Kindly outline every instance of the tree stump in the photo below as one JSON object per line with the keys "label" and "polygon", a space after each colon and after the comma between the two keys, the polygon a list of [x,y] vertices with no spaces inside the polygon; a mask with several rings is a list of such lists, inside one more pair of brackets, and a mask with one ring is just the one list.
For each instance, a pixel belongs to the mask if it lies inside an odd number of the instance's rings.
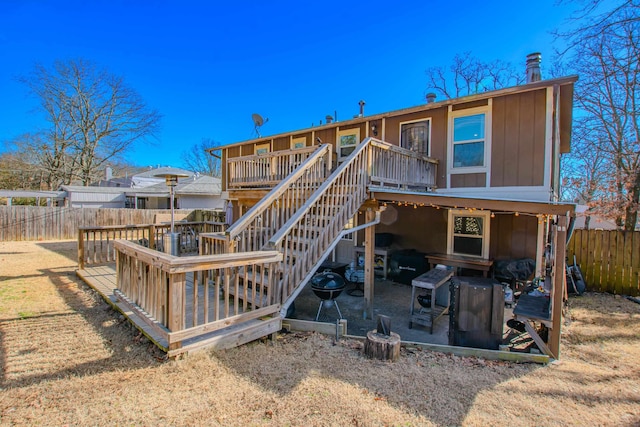
{"label": "tree stump", "polygon": [[397,333],[392,332],[388,335],[381,334],[374,330],[368,332],[364,347],[364,353],[366,357],[382,360],[389,360],[394,361],[399,360],[401,339]]}

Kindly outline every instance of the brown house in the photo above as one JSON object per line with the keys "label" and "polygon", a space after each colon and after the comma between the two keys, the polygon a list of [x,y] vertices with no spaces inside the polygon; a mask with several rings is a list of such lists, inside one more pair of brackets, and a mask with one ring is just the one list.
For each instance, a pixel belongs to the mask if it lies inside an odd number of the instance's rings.
{"label": "brown house", "polygon": [[[280,294],[284,311],[325,258],[350,264],[359,253],[364,257],[364,293],[370,315],[373,302],[373,279],[376,267],[384,261],[384,274],[390,273],[392,253],[412,249],[433,264],[443,264],[487,275],[495,261],[528,258],[535,261],[535,276],[545,278],[552,297],[548,317],[532,318],[522,314],[524,323],[540,323],[549,327],[548,352],[558,357],[561,309],[564,286],[564,247],[569,219],[574,216],[574,206],[558,202],[561,156],[570,150],[574,76],[527,83],[523,85],[370,116],[360,115],[353,119],[213,148],[209,151],[223,159],[223,197],[233,203],[235,221],[227,232],[226,251],[235,252],[269,248],[281,251],[285,256]],[[392,239],[376,248],[376,235]]]}

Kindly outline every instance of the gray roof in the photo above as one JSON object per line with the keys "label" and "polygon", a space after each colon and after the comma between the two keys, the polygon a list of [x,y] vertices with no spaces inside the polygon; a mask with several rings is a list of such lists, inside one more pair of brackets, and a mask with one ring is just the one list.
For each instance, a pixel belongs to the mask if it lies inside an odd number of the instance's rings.
{"label": "gray roof", "polygon": [[201,175],[193,179],[186,179],[178,183],[175,190],[176,194],[195,194],[216,195],[220,195],[222,190],[221,179],[205,175]]}
{"label": "gray roof", "polygon": [[[174,191],[178,195],[221,195],[221,179],[205,175],[201,175],[196,177],[180,179]],[[163,182],[146,187],[133,189],[126,189],[127,194],[134,195],[132,194],[154,196],[161,197],[163,194],[165,197],[169,195],[169,190],[166,184]]]}

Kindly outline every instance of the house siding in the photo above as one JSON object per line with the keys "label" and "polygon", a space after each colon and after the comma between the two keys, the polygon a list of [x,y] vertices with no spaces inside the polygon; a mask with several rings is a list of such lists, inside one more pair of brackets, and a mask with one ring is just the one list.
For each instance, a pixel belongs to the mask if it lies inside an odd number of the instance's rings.
{"label": "house siding", "polygon": [[486,187],[486,173],[475,173],[473,174],[455,174],[451,176],[450,182],[451,188],[461,188]]}
{"label": "house siding", "polygon": [[497,215],[491,219],[490,232],[490,258],[496,259],[515,258],[536,258],[537,242],[537,233],[538,221],[536,217],[522,215],[518,216],[511,214]]}
{"label": "house siding", "polygon": [[544,186],[544,168],[546,109],[546,89],[506,96],[494,99],[492,108],[491,187],[514,186]]}

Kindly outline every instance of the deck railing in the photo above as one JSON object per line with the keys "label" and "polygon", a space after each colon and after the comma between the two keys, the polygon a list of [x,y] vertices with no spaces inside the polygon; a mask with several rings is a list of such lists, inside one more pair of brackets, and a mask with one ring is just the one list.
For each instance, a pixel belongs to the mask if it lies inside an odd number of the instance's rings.
{"label": "deck railing", "polygon": [[438,161],[427,156],[392,145],[385,143],[371,140],[372,162],[370,181],[372,185],[378,184],[384,186],[390,186],[403,189],[412,189],[432,191],[436,188],[436,177]]}
{"label": "deck railing", "polygon": [[[184,340],[201,336],[237,323],[272,315],[280,309],[275,291],[278,283],[274,268],[282,259],[282,254],[275,251],[263,251],[193,257],[177,257],[162,253],[125,240],[115,240],[114,245],[116,252],[116,270],[117,294],[121,301],[140,314],[143,320],[167,341],[169,350],[178,350]],[[262,301],[261,308],[251,307],[247,301]],[[253,287],[241,286],[248,276],[252,279]]]}
{"label": "deck railing", "polygon": [[284,150],[234,158],[227,159],[228,171],[228,188],[259,188],[272,187],[284,179],[317,150],[318,146],[313,146],[296,149]]}
{"label": "deck railing", "polygon": [[300,209],[311,194],[320,187],[330,173],[331,167],[331,154],[330,145],[324,144],[315,148],[314,152],[298,165],[295,171],[282,180],[262,199],[226,230],[225,234],[202,234],[201,254],[209,254],[260,250],[264,247],[270,238]]}
{"label": "deck railing", "polygon": [[[84,269],[86,265],[94,265],[107,264],[115,262],[116,256],[114,244],[115,240],[120,239],[127,240],[154,249],[162,250],[162,244],[164,235],[170,232],[170,224],[141,224],[139,225],[122,225],[91,227],[80,227],[78,233],[78,263],[79,269]],[[182,254],[198,254],[199,234],[223,231],[226,226],[221,222],[204,221],[206,222],[176,222],[173,229],[180,234],[180,245]]]}

